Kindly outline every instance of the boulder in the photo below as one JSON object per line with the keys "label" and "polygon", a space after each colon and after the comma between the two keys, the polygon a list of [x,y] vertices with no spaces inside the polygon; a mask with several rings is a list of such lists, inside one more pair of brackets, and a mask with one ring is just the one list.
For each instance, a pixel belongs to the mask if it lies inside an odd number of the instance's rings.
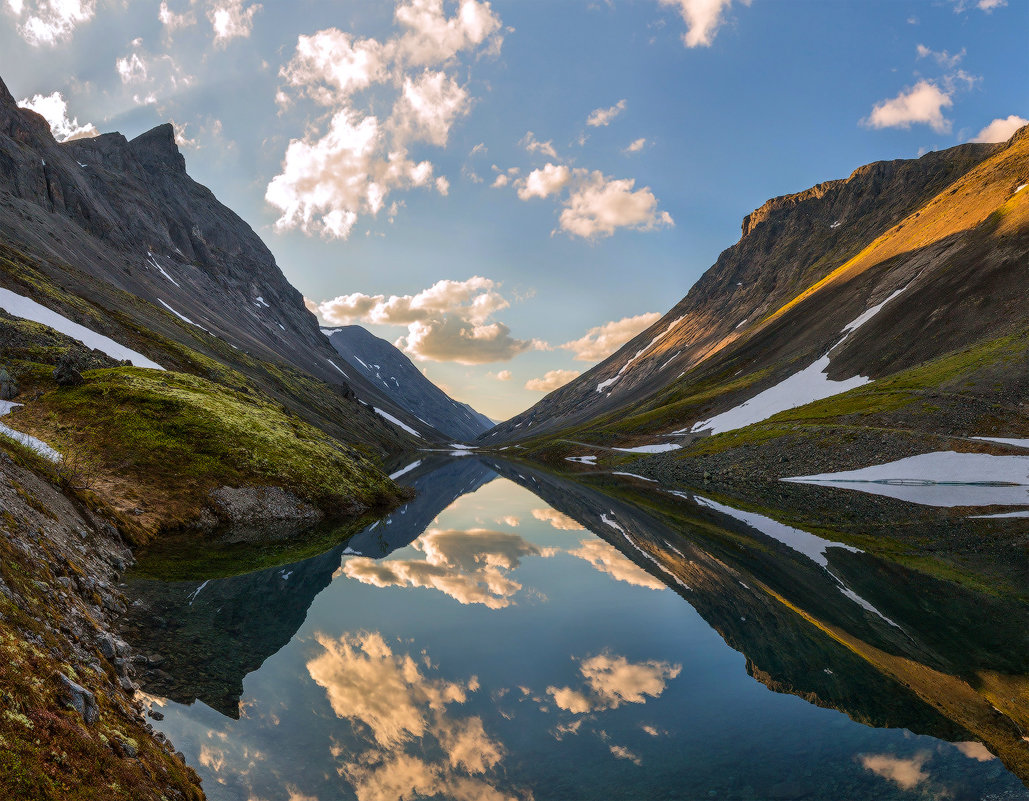
{"label": "boulder", "polygon": [[78,369],[78,360],[69,352],[61,357],[53,373],[53,377],[56,383],[60,386],[66,387],[75,386],[82,384],[84,379]]}
{"label": "boulder", "polygon": [[19,389],[17,384],[4,367],[0,367],[0,400],[11,400],[18,395]]}
{"label": "boulder", "polygon": [[94,694],[89,690],[74,682],[65,675],[58,673],[57,677],[65,689],[65,701],[73,709],[80,714],[86,724],[90,726],[94,724],[99,716],[99,708]]}

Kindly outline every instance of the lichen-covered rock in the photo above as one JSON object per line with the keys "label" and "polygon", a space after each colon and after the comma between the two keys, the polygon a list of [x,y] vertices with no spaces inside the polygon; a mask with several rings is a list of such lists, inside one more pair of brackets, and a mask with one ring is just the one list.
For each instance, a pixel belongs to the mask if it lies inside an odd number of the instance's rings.
{"label": "lichen-covered rock", "polygon": [[87,725],[92,726],[99,716],[99,708],[94,694],[89,690],[74,682],[63,674],[58,673],[57,677],[65,689],[65,700],[68,705],[81,715],[82,719]]}
{"label": "lichen-covered rock", "polygon": [[0,366],[0,400],[11,400],[16,397],[19,391],[19,387],[15,381],[10,375],[6,368]]}
{"label": "lichen-covered rock", "polygon": [[77,386],[83,383],[84,379],[79,371],[77,359],[69,352],[60,359],[53,373],[53,379],[60,387]]}

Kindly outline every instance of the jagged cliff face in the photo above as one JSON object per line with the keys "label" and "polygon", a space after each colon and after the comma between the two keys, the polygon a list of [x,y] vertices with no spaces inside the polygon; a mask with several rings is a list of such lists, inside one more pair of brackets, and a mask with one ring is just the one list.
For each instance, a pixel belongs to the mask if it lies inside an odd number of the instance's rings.
{"label": "jagged cliff face", "polygon": [[743,219],[741,240],[721,254],[716,262],[667,314],[608,359],[520,415],[495,427],[483,440],[490,444],[524,437],[531,421],[533,436],[578,425],[673,385],[682,375],[735,342],[751,334],[768,315],[829,274],[994,153],[1004,145],[964,145],[917,159],[880,162],[859,168],[847,179],[825,182],[803,192],[772,199]]}
{"label": "jagged cliff face", "polygon": [[363,376],[415,416],[444,434],[461,442],[470,442],[493,426],[493,422],[465,404],[457,402],[426,378],[402,352],[390,343],[373,335],[360,326],[352,325],[325,330],[331,344],[352,369]]}
{"label": "jagged cliff face", "polygon": [[[43,117],[20,107],[0,81],[0,243],[31,259],[33,266],[71,294],[105,310],[131,315],[132,322],[225,363],[225,351],[212,337],[242,352],[235,367],[247,371],[243,354],[273,364],[288,364],[373,406],[385,409],[432,440],[441,438],[356,373],[342,368],[298,291],[288,283],[267,247],[248,224],[188,175],[169,123],[129,140],[117,133],[63,143],[56,143]],[[391,448],[420,441],[369,411],[354,411],[359,439]],[[297,398],[273,381],[262,387],[315,423],[319,404]],[[0,273],[0,282],[22,293],[16,277]],[[152,304],[125,304],[124,291]],[[344,427],[322,420],[333,434],[344,434]]]}

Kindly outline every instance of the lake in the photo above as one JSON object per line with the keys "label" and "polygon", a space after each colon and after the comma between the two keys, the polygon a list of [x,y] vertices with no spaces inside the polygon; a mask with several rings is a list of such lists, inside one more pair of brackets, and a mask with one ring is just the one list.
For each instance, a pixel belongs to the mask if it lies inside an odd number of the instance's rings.
{"label": "lake", "polygon": [[170,581],[148,577],[146,555],[125,591],[134,602],[124,634],[151,662],[141,682],[161,720],[153,720],[198,772],[212,801],[308,801],[439,798],[448,799],[1029,799],[1029,742],[1025,738],[1029,684],[1028,607],[1023,597],[983,593],[914,571],[777,519],[775,511],[694,492],[671,493],[635,477],[571,479],[522,464],[471,455],[447,460],[425,459],[398,479],[419,491],[410,503],[312,557],[232,576],[186,565]]}

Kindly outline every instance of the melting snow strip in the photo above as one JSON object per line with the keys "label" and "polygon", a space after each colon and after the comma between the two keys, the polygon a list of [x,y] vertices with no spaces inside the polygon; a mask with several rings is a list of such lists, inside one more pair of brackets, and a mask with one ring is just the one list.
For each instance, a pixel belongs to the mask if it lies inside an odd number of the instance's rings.
{"label": "melting snow strip", "polygon": [[331,365],[345,377],[349,380],[349,376],[340,368],[336,365],[334,361],[330,359],[327,359],[330,365]]}
{"label": "melting snow strip", "polygon": [[639,475],[627,472],[613,471],[611,474],[613,475],[624,476],[635,478],[643,481],[653,483],[658,483],[653,479],[647,478]]}
{"label": "melting snow strip", "polygon": [[614,377],[606,380],[598,384],[596,390],[599,394],[620,379],[624,372],[638,359],[672,331],[685,317],[681,316],[669,324],[662,333],[653,338],[650,343],[640,350],[622,366]]}
{"label": "melting snow strip", "polygon": [[568,461],[596,466],[597,456],[593,455],[587,455],[589,456],[584,456],[564,457]]}
{"label": "melting snow strip", "polygon": [[110,357],[119,361],[128,360],[138,367],[161,370],[165,368],[141,354],[122,345],[111,339],[74,322],[42,305],[8,290],[0,287],[0,307],[12,315],[44,325],[81,342],[88,347],[100,350]]}
{"label": "melting snow strip", "polygon": [[671,443],[662,443],[660,444],[646,445],[629,448],[612,448],[612,450],[630,453],[640,453],[655,454],[680,449],[682,445]]}
{"label": "melting snow strip", "polygon": [[166,309],[173,314],[185,322],[207,331],[200,326],[189,318],[177,311],[162,299],[158,298],[158,302]]}
{"label": "melting snow strip", "polygon": [[[46,443],[28,434],[9,427],[0,422],[0,433],[27,447],[51,462],[60,463],[63,457],[60,453]],[[7,401],[0,401],[0,417],[9,413],[14,407],[23,405]]]}
{"label": "melting snow strip", "polygon": [[166,272],[156,260],[152,253],[148,252],[148,258],[150,262],[163,276],[177,287],[181,288],[180,284]]}
{"label": "melting snow strip", "polygon": [[392,415],[376,407],[372,407],[374,411],[381,416],[411,434],[420,438],[424,438],[421,434]]}
{"label": "melting snow strip", "polygon": [[194,603],[193,602],[199,594],[208,584],[210,580],[205,580],[202,584],[197,587],[188,597],[187,599],[190,606]]}
{"label": "melting snow strip", "polygon": [[1009,445],[1021,448],[1029,449],[1029,438],[1008,438],[986,437],[972,437],[972,439]]}

